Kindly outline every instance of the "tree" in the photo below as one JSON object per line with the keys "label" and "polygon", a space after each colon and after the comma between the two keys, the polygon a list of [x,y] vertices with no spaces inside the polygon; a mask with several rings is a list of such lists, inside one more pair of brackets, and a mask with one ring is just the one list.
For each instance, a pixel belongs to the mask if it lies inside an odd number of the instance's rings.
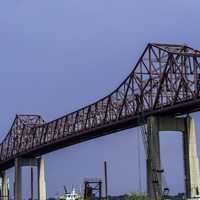
{"label": "tree", "polygon": [[122,198],[122,200],[149,200],[149,198],[144,194],[136,193],[133,193],[129,194],[125,194]]}

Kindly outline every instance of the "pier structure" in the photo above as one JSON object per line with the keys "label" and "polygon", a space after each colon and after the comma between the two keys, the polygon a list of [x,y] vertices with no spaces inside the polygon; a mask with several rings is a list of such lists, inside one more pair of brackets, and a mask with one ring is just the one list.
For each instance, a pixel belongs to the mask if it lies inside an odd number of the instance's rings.
{"label": "pier structure", "polygon": [[182,134],[183,152],[185,183],[186,199],[195,199],[200,198],[200,182],[199,161],[197,151],[196,135],[195,126],[195,122],[193,118],[189,116],[185,117],[160,117],[152,116],[148,118],[147,127],[148,136],[147,141],[148,146],[147,169],[147,192],[149,196],[152,200],[157,199],[162,199],[164,189],[162,185],[162,174],[164,171],[161,166],[160,146],[159,131],[177,131]]}
{"label": "pier structure", "polygon": [[[41,158],[16,158],[15,161],[15,200],[22,200],[22,191],[23,187],[22,182],[22,167],[37,167],[38,179],[37,178],[38,186],[38,200],[46,200],[46,190],[45,175],[44,160]],[[31,184],[33,184],[32,182]]]}

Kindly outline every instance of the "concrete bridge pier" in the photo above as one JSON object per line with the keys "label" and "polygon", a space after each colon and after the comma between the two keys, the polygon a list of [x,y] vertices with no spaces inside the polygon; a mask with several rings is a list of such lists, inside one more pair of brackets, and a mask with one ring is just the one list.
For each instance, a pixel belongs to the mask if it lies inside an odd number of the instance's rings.
{"label": "concrete bridge pier", "polygon": [[15,161],[15,200],[22,200],[22,167],[29,166],[34,167],[32,166],[37,167],[38,177],[38,199],[41,200],[46,200],[46,188],[45,177],[44,160],[41,158],[16,158]]}
{"label": "concrete bridge pier", "polygon": [[1,181],[1,187],[0,191],[1,189],[1,194],[0,195],[2,200],[8,200],[9,199],[8,195],[9,197],[9,188],[8,183],[9,185],[8,178],[6,175],[5,171],[3,171],[3,173],[2,171],[0,175]]}
{"label": "concrete bridge pier", "polygon": [[199,161],[197,153],[196,133],[195,128],[195,124],[194,119],[190,118],[192,117],[189,117],[185,118],[185,129],[183,132],[183,149],[185,178],[186,197],[189,199],[196,198],[200,199],[200,178],[199,165]]}
{"label": "concrete bridge pier", "polygon": [[185,117],[159,117],[151,116],[147,121],[147,148],[148,152],[147,159],[147,191],[150,199],[154,200],[158,200],[162,197],[164,189],[162,185],[161,173],[164,171],[161,169],[160,146],[159,135],[159,131],[177,131],[182,133],[183,149],[183,154],[185,178],[185,193],[187,199],[200,199],[200,181],[199,162],[197,152],[195,125],[194,119],[189,116]]}
{"label": "concrete bridge pier", "polygon": [[151,117],[148,119],[147,126],[147,132],[148,130],[147,139],[147,192],[149,197],[153,200],[160,199],[162,190],[161,185],[162,181],[161,176],[161,167],[160,148],[160,142],[158,120],[156,117]]}
{"label": "concrete bridge pier", "polygon": [[41,200],[46,200],[46,189],[45,174],[44,161],[43,159],[39,159],[38,168],[38,192],[39,190],[38,195],[38,199]]}

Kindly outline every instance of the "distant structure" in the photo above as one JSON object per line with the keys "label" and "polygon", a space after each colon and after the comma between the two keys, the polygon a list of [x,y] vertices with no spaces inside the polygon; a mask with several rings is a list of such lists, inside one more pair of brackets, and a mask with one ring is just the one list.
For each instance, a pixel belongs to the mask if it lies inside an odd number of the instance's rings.
{"label": "distant structure", "polygon": [[86,179],[84,182],[84,200],[102,200],[102,180],[100,179]]}

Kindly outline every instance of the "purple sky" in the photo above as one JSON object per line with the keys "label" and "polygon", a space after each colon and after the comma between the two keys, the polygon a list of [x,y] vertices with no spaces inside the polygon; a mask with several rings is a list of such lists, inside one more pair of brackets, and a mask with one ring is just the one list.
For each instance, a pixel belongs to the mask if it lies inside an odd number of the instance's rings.
{"label": "purple sky", "polygon": [[[46,121],[51,120],[88,104],[106,95],[119,85],[130,71],[148,42],[186,43],[200,50],[199,37],[200,33],[199,22],[199,12],[200,2],[196,0],[169,0],[165,1],[157,0],[58,0],[0,0],[0,87],[1,95],[0,116],[1,122],[0,126],[1,138],[5,136],[14,118],[16,113],[32,113],[41,114]],[[48,196],[53,196],[57,193],[63,192],[63,184],[70,188],[73,184],[79,186],[85,177],[103,177],[103,161],[108,160],[109,178],[109,194],[119,194],[138,190],[138,170],[137,135],[140,129],[131,129],[112,135],[90,141],[54,152],[45,156]],[[183,180],[182,159],[180,134],[163,134],[161,138],[163,163],[166,170],[168,182],[172,193],[183,191]],[[143,191],[145,188],[145,170],[144,157],[142,157],[142,167]],[[28,185],[30,179],[25,168],[23,184]],[[25,198],[29,193],[29,187],[25,186],[23,191]],[[12,168],[8,173],[11,178],[11,185],[14,172]],[[197,113],[196,118],[200,116]]]}

